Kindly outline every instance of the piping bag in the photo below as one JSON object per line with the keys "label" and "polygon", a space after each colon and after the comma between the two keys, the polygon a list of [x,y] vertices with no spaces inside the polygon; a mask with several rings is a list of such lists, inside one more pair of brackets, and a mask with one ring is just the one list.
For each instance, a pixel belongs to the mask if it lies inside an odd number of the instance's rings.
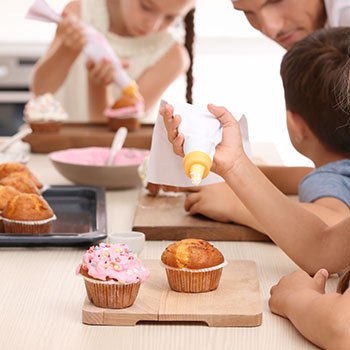
{"label": "piping bag", "polygon": [[[123,96],[114,104],[113,108],[118,108],[119,105],[121,110],[127,107],[130,112],[130,101],[134,102],[134,103],[138,113],[141,106],[143,110],[143,99],[139,92],[138,87],[135,81],[131,79],[123,67],[121,61],[114,52],[106,38],[99,32],[91,26],[84,24],[87,41],[83,49],[83,51],[87,57],[92,59],[96,62],[98,62],[104,58],[110,60],[114,66],[115,70],[114,82],[122,89]],[[45,0],[35,0],[33,4],[29,9],[25,17],[25,18],[52,23],[58,23],[62,20],[62,16],[50,7]]]}
{"label": "piping bag", "polygon": [[[212,160],[215,153],[216,146],[221,142],[222,136],[222,127],[220,122],[204,107],[196,106],[181,102],[169,102],[174,108],[174,115],[177,114],[181,115],[182,120],[179,126],[179,132],[183,133],[185,137],[183,149],[186,157],[182,158],[174,153],[172,145],[168,140],[167,133],[162,116],[158,114],[152,137],[152,143],[146,175],[146,182],[163,185],[182,187],[191,187],[195,185],[207,185],[225,181],[220,176],[210,171]],[[248,134],[247,118],[241,113],[234,113],[235,116],[241,116],[239,123],[241,130],[243,145],[245,152],[250,159],[252,158]],[[164,107],[167,102],[162,99],[160,107]]]}

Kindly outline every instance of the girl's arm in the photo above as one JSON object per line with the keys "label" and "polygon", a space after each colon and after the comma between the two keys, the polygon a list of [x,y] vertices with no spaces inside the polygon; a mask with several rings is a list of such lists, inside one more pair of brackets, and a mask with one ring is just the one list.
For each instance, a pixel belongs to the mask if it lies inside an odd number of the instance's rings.
{"label": "girl's arm", "polygon": [[289,275],[282,278],[278,284],[271,289],[271,297],[269,304],[272,312],[289,319],[298,330],[309,340],[324,349],[329,350],[341,350],[350,349],[350,290],[348,289],[343,295],[335,293],[325,294],[325,285],[328,275],[327,271],[322,269],[312,278],[306,273],[302,271],[297,271]]}
{"label": "girl's arm", "polygon": [[140,89],[140,92],[144,98],[146,110],[155,105],[159,100],[164,92],[174,80],[176,80],[181,74],[186,72],[189,66],[189,56],[187,51],[181,44],[174,44],[159,61],[149,68],[138,78],[137,83]]}
{"label": "girl's arm", "polygon": [[63,12],[63,19],[58,25],[55,37],[47,52],[38,62],[34,68],[31,84],[31,89],[36,96],[48,92],[54,93],[58,90],[65,80],[73,63],[79,55],[85,43],[85,35],[81,23],[77,20],[80,16],[80,5],[79,1],[73,1],[66,6]]}

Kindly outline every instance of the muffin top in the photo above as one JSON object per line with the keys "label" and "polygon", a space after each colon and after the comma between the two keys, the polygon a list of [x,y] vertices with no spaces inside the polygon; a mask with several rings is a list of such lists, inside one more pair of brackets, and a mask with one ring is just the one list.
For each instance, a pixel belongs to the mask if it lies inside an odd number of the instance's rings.
{"label": "muffin top", "polygon": [[11,186],[6,186],[0,185],[0,211],[2,211],[7,204],[9,200],[10,200],[17,195],[21,193]]}
{"label": "muffin top", "polygon": [[97,246],[91,246],[85,253],[83,257],[82,263],[78,265],[76,273],[93,279],[106,281],[123,283],[136,283],[139,281],[142,283],[149,277],[149,272],[126,244],[118,244],[112,245],[101,243]]}
{"label": "muffin top", "polygon": [[37,221],[44,220],[52,218],[54,214],[51,208],[44,198],[35,194],[20,193],[11,199],[4,208],[2,213],[2,217],[12,220],[25,221]]}
{"label": "muffin top", "polygon": [[34,183],[30,178],[24,176],[19,173],[11,173],[11,174],[5,177],[0,180],[0,185],[7,186],[11,186],[20,192],[25,193],[31,193],[35,194],[40,195],[40,192]]}
{"label": "muffin top", "polygon": [[28,168],[23,164],[21,163],[14,162],[10,163],[4,163],[0,164],[0,179],[7,176],[11,173],[15,172],[19,172],[26,171]]}
{"label": "muffin top", "polygon": [[198,239],[184,239],[168,246],[162,254],[161,260],[165,265],[176,268],[201,269],[213,267],[221,264],[224,262],[224,258],[220,251],[208,242]]}
{"label": "muffin top", "polygon": [[23,164],[15,162],[11,163],[6,163],[0,164],[0,179],[6,177],[11,174],[15,173],[19,173],[22,175],[31,179],[39,189],[43,187],[42,183],[35,177],[29,169],[28,167]]}
{"label": "muffin top", "polygon": [[46,93],[46,94],[34,97],[25,105],[24,113],[26,121],[60,121],[67,120],[68,116],[61,104],[51,93]]}

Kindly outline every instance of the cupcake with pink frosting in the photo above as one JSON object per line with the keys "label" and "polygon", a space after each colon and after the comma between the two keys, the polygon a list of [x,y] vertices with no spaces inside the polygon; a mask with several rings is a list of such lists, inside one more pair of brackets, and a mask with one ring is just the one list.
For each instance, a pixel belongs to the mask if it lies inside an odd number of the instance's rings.
{"label": "cupcake with pink frosting", "polygon": [[68,116],[64,109],[59,101],[57,101],[51,93],[46,93],[46,94],[34,97],[25,105],[24,112],[24,120],[27,122],[34,132],[57,132],[61,126],[62,122],[68,119]]}
{"label": "cupcake with pink frosting", "polygon": [[149,272],[142,263],[126,244],[118,244],[112,245],[101,243],[97,246],[91,246],[84,254],[82,262],[77,267],[76,273],[84,278],[87,294],[90,301],[98,307],[118,309],[131,306],[134,302],[137,296],[141,283],[145,282],[149,276]]}

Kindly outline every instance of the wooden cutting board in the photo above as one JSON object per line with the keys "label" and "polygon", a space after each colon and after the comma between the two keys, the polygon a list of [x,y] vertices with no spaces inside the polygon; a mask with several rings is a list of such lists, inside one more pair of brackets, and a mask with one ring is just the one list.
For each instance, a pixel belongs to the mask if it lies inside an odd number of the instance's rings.
{"label": "wooden cutting board", "polygon": [[270,241],[268,236],[246,226],[229,223],[222,223],[211,220],[201,216],[192,216],[184,210],[185,194],[181,194],[177,196],[160,195],[156,197],[149,196],[142,191],[136,209],[132,230],[144,232],[147,240],[179,240],[187,238],[198,238],[206,240],[245,241]]}
{"label": "wooden cutting board", "polygon": [[[71,148],[78,148],[94,146],[99,147],[110,147],[115,133],[108,128],[107,123],[99,122],[83,122],[79,123],[64,123],[58,133],[33,133],[25,137],[23,141],[30,143],[32,153],[46,153]],[[125,142],[124,147],[130,147],[144,149],[150,149],[153,130],[153,125],[142,125],[140,129],[132,132],[129,132]]]}
{"label": "wooden cutting board", "polygon": [[173,291],[169,288],[165,271],[158,260],[144,260],[144,264],[150,271],[150,277],[141,287],[135,302],[131,307],[124,309],[107,309],[95,307],[86,297],[82,311],[82,323],[93,325],[123,325],[128,326],[135,325],[141,321],[172,321],[201,322],[213,327],[254,327],[262,324],[262,308],[255,262],[244,260],[229,260],[227,265],[224,269],[218,289],[207,293],[181,293]]}

